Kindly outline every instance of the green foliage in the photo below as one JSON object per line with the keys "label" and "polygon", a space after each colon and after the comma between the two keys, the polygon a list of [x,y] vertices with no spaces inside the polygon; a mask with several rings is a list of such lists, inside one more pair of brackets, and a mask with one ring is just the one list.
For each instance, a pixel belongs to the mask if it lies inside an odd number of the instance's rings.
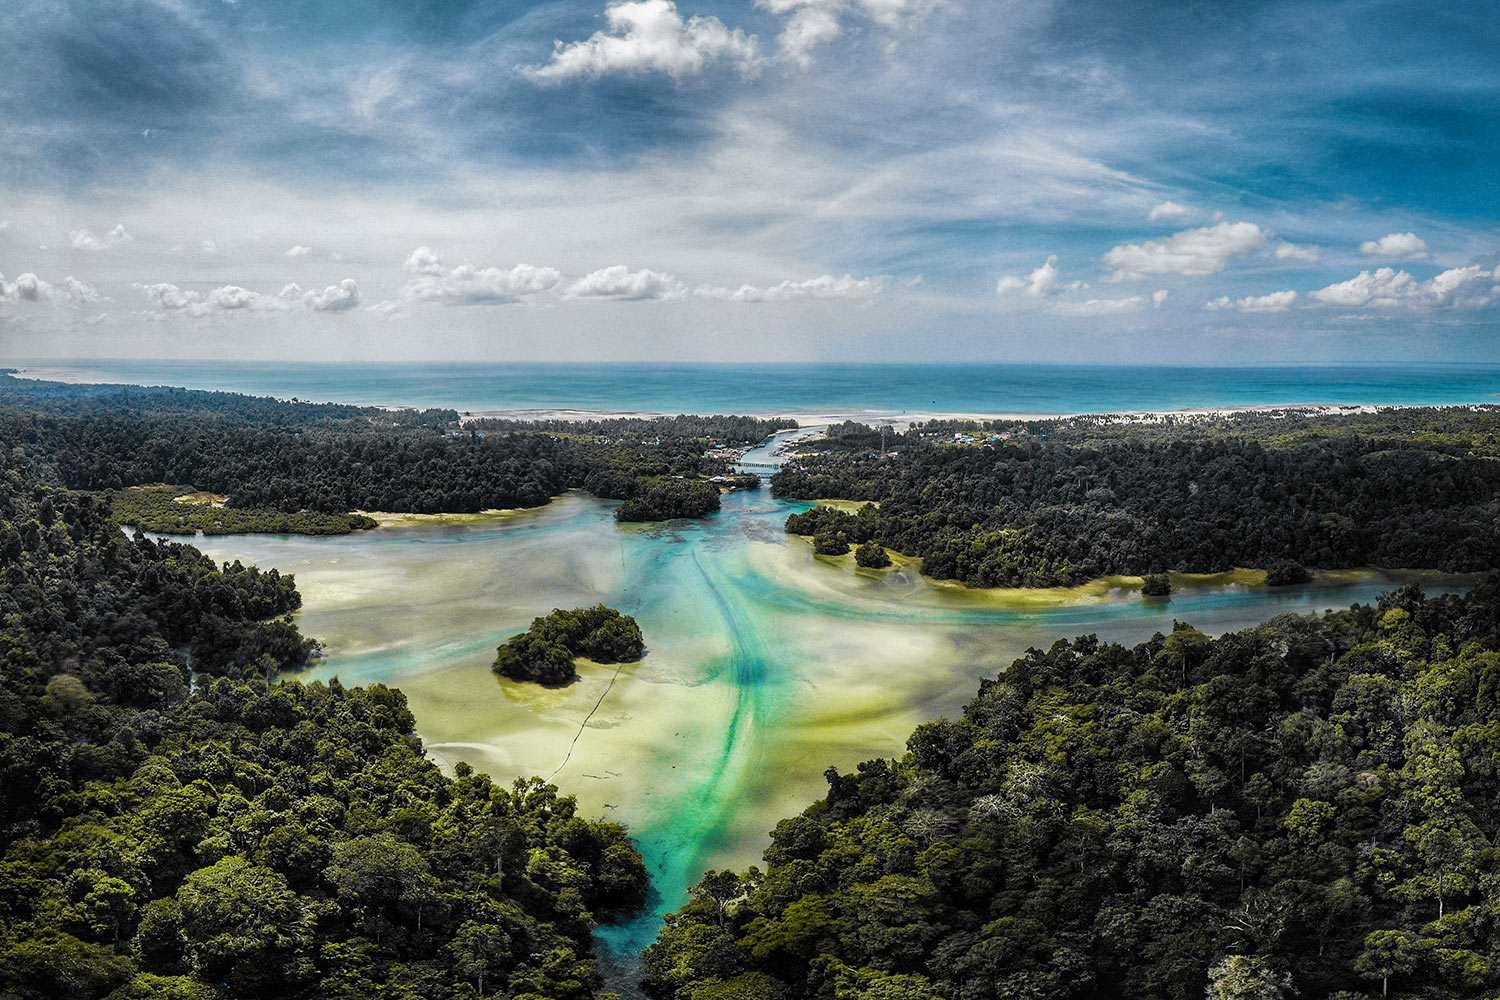
{"label": "green foliage", "polygon": [[644,956],[652,995],[679,1000],[726,995],[749,981],[764,995],[825,1000],[879,998],[1213,1000],[1348,1000],[1373,993],[1434,998],[1488,997],[1500,990],[1500,852],[1500,576],[1462,597],[1424,598],[1414,586],[1386,595],[1378,605],[1315,617],[1284,616],[1216,640],[1183,624],[1132,649],[1086,637],[1030,652],[981,687],[960,718],[919,726],[902,760],[866,762],[850,775],[829,769],[827,797],[775,827],[764,873],[710,872]]}
{"label": "green foliage", "polygon": [[843,555],[849,553],[850,547],[847,535],[842,532],[820,532],[812,538],[814,552],[819,555],[832,556]]}
{"label": "green foliage", "polygon": [[1331,569],[1371,565],[1481,572],[1500,565],[1500,408],[1465,408],[1317,417],[1288,412],[1146,422],[1095,417],[1025,423],[929,423],[897,436],[894,458],[879,455],[880,432],[857,424],[831,429],[828,437],[800,444],[800,454],[771,479],[775,496],[790,499],[836,498],[879,502],[855,516],[823,507],[789,518],[787,531],[807,535],[843,530],[855,544],[873,539],[904,555],[921,557],[924,574],[980,586],[1059,586],[1099,577],[1271,567],[1283,561]]}
{"label": "green foliage", "polygon": [[1309,571],[1303,566],[1291,560],[1278,560],[1268,568],[1266,576],[1266,585],[1271,586],[1283,586],[1300,584],[1309,582],[1311,578]]}
{"label": "green foliage", "polygon": [[577,679],[574,659],[583,657],[602,663],[631,662],[641,659],[645,650],[642,633],[634,618],[600,604],[593,607],[568,610],[556,609],[548,615],[534,619],[528,631],[512,637],[499,647],[492,669],[496,673],[514,680],[535,682],[550,686],[564,685]]}
{"label": "green foliage", "polygon": [[884,547],[873,541],[867,541],[860,544],[855,550],[855,561],[858,566],[865,568],[885,568],[892,565],[892,561]]}
{"label": "green foliage", "polygon": [[686,517],[699,517],[720,510],[720,490],[716,484],[707,481],[688,479],[662,478],[648,481],[636,495],[625,501],[615,512],[616,520],[622,522],[644,522]]}
{"label": "green foliage", "polygon": [[[457,1000],[530,994],[556,1000],[591,997],[599,982],[589,950],[595,918],[632,912],[646,897],[648,874],[621,826],[578,817],[574,801],[534,778],[503,789],[462,764],[451,779],[424,757],[403,695],[381,685],[268,683],[278,671],[303,666],[313,648],[284,617],[300,603],[291,578],[234,564],[220,567],[190,546],[124,535],[101,498],[23,485],[15,469],[0,472],[0,874],[0,996],[10,1000],[197,1000],[231,996],[248,1000]],[[620,643],[617,631],[595,642]]]}
{"label": "green foliage", "polygon": [[1169,575],[1164,573],[1148,574],[1144,577],[1141,592],[1147,596],[1168,596],[1173,590]]}
{"label": "green foliage", "polygon": [[377,522],[365,515],[320,513],[308,511],[285,513],[279,510],[234,508],[203,503],[179,502],[173,497],[189,491],[170,488],[145,488],[117,491],[111,494],[114,518],[122,524],[157,533],[190,535],[199,532],[209,536],[249,533],[274,533],[316,535],[334,535],[375,528]]}

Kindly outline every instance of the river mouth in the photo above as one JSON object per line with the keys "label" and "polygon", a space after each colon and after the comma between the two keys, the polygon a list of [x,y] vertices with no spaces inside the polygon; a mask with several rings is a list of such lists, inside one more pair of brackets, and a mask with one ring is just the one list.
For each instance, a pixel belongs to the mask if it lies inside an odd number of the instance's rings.
{"label": "river mouth", "polygon": [[[662,914],[677,908],[705,870],[758,863],[773,824],[823,796],[828,766],[849,770],[862,760],[898,754],[917,723],[959,713],[982,677],[994,675],[1027,649],[1081,633],[1134,643],[1184,620],[1213,633],[1247,627],[1275,614],[1347,607],[1415,578],[1433,591],[1467,589],[1468,580],[1431,574],[1350,573],[1324,576],[1304,587],[1270,589],[1233,582],[1189,584],[1166,601],[1147,601],[1126,585],[1086,588],[1076,599],[1043,601],[941,586],[909,570],[857,571],[849,557],[825,559],[780,530],[788,513],[808,506],[777,501],[765,487],[726,495],[721,513],[699,520],[622,527],[613,521],[613,503],[574,493],[537,510],[465,520],[387,525],[373,531],[338,537],[230,536],[194,540],[210,556],[294,572],[305,599],[299,626],[325,643],[327,655],[303,679],[338,677],[347,685],[384,682],[405,691],[430,756],[446,768],[464,760],[500,781],[542,774],[578,798],[582,815],[625,822],[646,856],[655,891],[648,913],[598,932],[601,943],[617,955],[616,991],[633,975],[631,958],[655,938]],[[489,670],[496,645],[551,609],[601,602],[638,617],[647,640],[647,656],[622,668],[582,662],[579,683],[557,690],[499,680]]]}

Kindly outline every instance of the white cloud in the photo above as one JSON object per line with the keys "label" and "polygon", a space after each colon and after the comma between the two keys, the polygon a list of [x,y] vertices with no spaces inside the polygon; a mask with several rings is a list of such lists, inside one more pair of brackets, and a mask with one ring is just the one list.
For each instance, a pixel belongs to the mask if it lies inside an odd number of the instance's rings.
{"label": "white cloud", "polygon": [[134,286],[162,313],[179,313],[197,318],[225,313],[254,312],[267,313],[288,311],[299,307],[315,311],[338,311],[352,308],[360,302],[358,286],[353,279],[345,279],[338,284],[304,292],[296,283],[288,285],[275,295],[258,292],[235,285],[223,285],[204,292],[188,290],[171,283],[138,284]]}
{"label": "white cloud", "polygon": [[1306,262],[1316,262],[1321,259],[1322,251],[1320,247],[1309,245],[1300,245],[1288,242],[1281,242],[1275,247],[1274,256],[1279,260],[1292,260]]}
{"label": "white cloud", "polygon": [[790,16],[778,40],[782,57],[804,67],[810,66],[813,51],[842,34],[842,20],[847,15],[863,16],[888,29],[898,28],[910,19],[926,15],[940,5],[940,0],[757,0],[757,5],[777,16]]}
{"label": "white cloud", "polygon": [[997,294],[1005,295],[1017,292],[1032,297],[1044,298],[1064,290],[1076,290],[1085,287],[1082,282],[1076,281],[1066,285],[1060,285],[1058,281],[1057,255],[1050,255],[1044,263],[1024,278],[1013,276],[1002,277],[997,284],[996,290]]}
{"label": "white cloud", "polygon": [[201,241],[199,249],[201,254],[208,256],[216,255],[218,251],[217,245],[214,241],[206,239]]}
{"label": "white cloud", "polygon": [[1430,249],[1426,241],[1411,232],[1389,234],[1378,240],[1363,242],[1360,247],[1361,253],[1368,255],[1414,259],[1421,259],[1428,256]]}
{"label": "white cloud", "polygon": [[1285,312],[1294,304],[1299,294],[1293,290],[1285,290],[1258,296],[1249,296],[1234,301],[1226,295],[1205,304],[1206,309],[1215,311],[1236,308],[1245,312]]}
{"label": "white cloud", "polygon": [[570,284],[565,291],[566,298],[607,298],[629,300],[677,300],[687,296],[687,288],[671,274],[645,269],[632,272],[624,265],[616,265],[597,270]]}
{"label": "white cloud", "polygon": [[127,232],[122,224],[118,224],[107,233],[97,236],[86,228],[69,232],[69,236],[72,248],[81,250],[94,251],[104,250],[133,242],[133,237]]}
{"label": "white cloud", "polygon": [[0,302],[37,302],[50,297],[52,286],[38,278],[34,273],[26,272],[17,276],[14,282],[6,282],[3,275],[0,275]]}
{"label": "white cloud", "polygon": [[1163,240],[1152,240],[1142,244],[1126,244],[1114,247],[1104,255],[1104,263],[1113,270],[1107,280],[1139,280],[1150,274],[1208,275],[1222,270],[1228,258],[1249,253],[1259,248],[1266,240],[1266,233],[1258,225],[1248,222],[1222,222],[1214,226],[1183,231]]}
{"label": "white cloud", "polygon": [[760,62],[757,38],[738,29],[730,30],[717,17],[692,17],[685,20],[672,0],[625,0],[610,4],[605,13],[608,28],[583,41],[565,45],[559,40],[549,63],[524,70],[535,81],[555,81],[620,73],[662,72],[678,79],[702,73],[710,64],[723,59],[732,63],[744,74],[754,74]]}
{"label": "white cloud", "polygon": [[1157,221],[1163,219],[1176,219],[1184,217],[1190,213],[1190,209],[1178,203],[1168,200],[1154,206],[1148,214],[1148,221]]}
{"label": "white cloud", "polygon": [[289,258],[299,258],[309,254],[312,248],[308,246],[299,244],[291,247],[285,252],[285,256]]}
{"label": "white cloud", "polygon": [[1152,300],[1154,308],[1160,309],[1170,297],[1170,292],[1165,289],[1159,289],[1153,293]]}
{"label": "white cloud", "polygon": [[808,3],[795,9],[779,37],[778,42],[783,57],[805,68],[811,67],[813,51],[839,37],[842,31],[839,14],[839,5]]}
{"label": "white cloud", "polygon": [[[521,264],[509,269],[492,267],[478,268],[466,262],[450,269],[445,267],[440,256],[429,248],[420,247],[409,255],[403,267],[414,276],[398,293],[398,299],[404,303],[435,302],[450,305],[512,304],[556,289],[563,280],[562,274],[554,268]],[[383,302],[373,308],[384,311],[395,308],[400,302]]]}
{"label": "white cloud", "polygon": [[1407,271],[1384,267],[1373,272],[1366,270],[1355,277],[1310,293],[1311,297],[1322,303],[1346,307],[1397,308],[1479,307],[1491,303],[1494,294],[1489,285],[1500,278],[1489,270],[1476,265],[1446,270],[1426,281],[1418,281]]}
{"label": "white cloud", "polygon": [[705,298],[742,302],[782,301],[792,299],[869,298],[883,291],[887,279],[881,275],[857,279],[847,274],[840,278],[835,278],[830,275],[799,281],[786,280],[774,286],[760,287],[745,284],[736,289],[708,286],[694,288],[694,295]]}
{"label": "white cloud", "polygon": [[1138,295],[1123,298],[1107,299],[1092,299],[1080,302],[1059,301],[1052,306],[1058,314],[1071,317],[1091,317],[1141,312],[1147,303],[1146,297]]}
{"label": "white cloud", "polygon": [[64,291],[68,298],[77,303],[94,303],[105,300],[96,289],[70,275],[66,277],[63,282]]}
{"label": "white cloud", "polygon": [[361,298],[357,283],[352,279],[344,279],[339,284],[327,286],[320,290],[309,290],[300,296],[302,302],[306,307],[315,311],[340,311],[353,308],[360,303]]}
{"label": "white cloud", "polygon": [[105,300],[96,289],[70,275],[64,278],[60,285],[55,285],[42,279],[32,272],[25,272],[18,275],[13,282],[7,282],[0,273],[0,303],[36,303],[47,301],[62,303],[87,304]]}

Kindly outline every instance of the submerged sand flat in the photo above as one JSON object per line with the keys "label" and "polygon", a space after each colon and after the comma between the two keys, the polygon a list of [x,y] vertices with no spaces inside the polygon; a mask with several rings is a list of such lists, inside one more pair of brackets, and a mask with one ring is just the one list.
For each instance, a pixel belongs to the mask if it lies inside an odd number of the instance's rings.
{"label": "submerged sand flat", "polygon": [[[1144,601],[1127,579],[1051,591],[975,591],[925,580],[908,561],[884,572],[857,570],[849,558],[826,559],[781,531],[787,512],[807,507],[773,500],[765,489],[727,495],[721,514],[695,522],[620,527],[612,519],[613,504],[575,493],[539,510],[463,518],[389,520],[373,531],[335,537],[237,536],[196,540],[208,554],[294,572],[305,599],[300,625],[325,643],[327,658],[306,677],[393,684],[405,690],[429,751],[444,766],[465,760],[501,781],[539,773],[578,797],[583,813],[626,822],[642,845],[661,895],[656,912],[672,909],[706,868],[757,863],[773,823],[823,795],[825,768],[902,752],[905,739],[920,721],[959,711],[983,676],[993,675],[1029,647],[1082,633],[1136,642],[1183,619],[1213,633],[1243,627],[1282,611],[1311,612],[1371,599],[1413,574],[1344,573],[1302,587],[1267,590],[1243,576],[1182,580],[1170,601]],[[620,666],[581,663],[579,683],[556,691],[497,679],[489,670],[496,645],[552,609],[602,602],[639,618],[649,648],[644,661]],[[604,933],[623,949],[648,943],[659,924],[654,914]],[[1454,581],[1428,576],[1433,590]]]}

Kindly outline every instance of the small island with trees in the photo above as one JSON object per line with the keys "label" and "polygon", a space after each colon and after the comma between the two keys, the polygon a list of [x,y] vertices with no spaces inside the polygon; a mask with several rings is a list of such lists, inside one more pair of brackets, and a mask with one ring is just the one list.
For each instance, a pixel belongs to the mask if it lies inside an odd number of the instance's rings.
{"label": "small island with trees", "polygon": [[533,682],[554,687],[569,684],[578,678],[574,660],[581,657],[600,663],[638,662],[645,650],[642,633],[635,619],[601,603],[593,607],[568,610],[556,609],[548,615],[534,619],[528,630],[512,637],[499,647],[492,671],[513,680]]}

